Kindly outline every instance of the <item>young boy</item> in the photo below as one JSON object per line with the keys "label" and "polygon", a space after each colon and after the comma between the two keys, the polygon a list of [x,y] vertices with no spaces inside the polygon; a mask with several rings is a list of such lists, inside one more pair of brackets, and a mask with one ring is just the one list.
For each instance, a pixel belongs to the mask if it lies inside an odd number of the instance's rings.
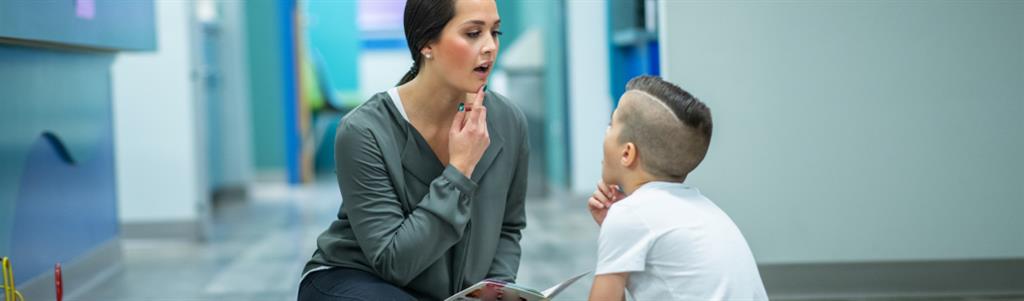
{"label": "young boy", "polygon": [[686,91],[657,77],[641,76],[631,80],[615,111],[605,137],[602,181],[589,201],[588,208],[600,228],[596,275],[591,291],[590,300],[624,300],[627,288],[634,300],[768,300],[752,254],[741,232],[725,213],[696,189],[683,184],[687,175],[698,166],[707,152],[712,132],[712,123],[709,109]]}

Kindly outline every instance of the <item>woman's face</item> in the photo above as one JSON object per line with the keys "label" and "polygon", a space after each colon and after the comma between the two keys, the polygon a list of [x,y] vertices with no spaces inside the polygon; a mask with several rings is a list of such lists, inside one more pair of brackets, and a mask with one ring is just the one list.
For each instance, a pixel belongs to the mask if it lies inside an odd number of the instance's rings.
{"label": "woman's face", "polygon": [[466,93],[473,93],[486,83],[487,78],[494,67],[498,51],[500,30],[500,20],[494,0],[455,0],[455,15],[445,26],[438,40],[422,50],[425,55],[429,53],[432,58],[426,60],[432,65],[435,72],[449,84]]}

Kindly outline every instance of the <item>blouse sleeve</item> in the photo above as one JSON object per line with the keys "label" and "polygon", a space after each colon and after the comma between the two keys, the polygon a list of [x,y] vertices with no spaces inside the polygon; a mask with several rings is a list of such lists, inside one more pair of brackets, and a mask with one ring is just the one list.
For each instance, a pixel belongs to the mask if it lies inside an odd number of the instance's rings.
{"label": "blouse sleeve", "polygon": [[428,192],[409,215],[404,214],[385,166],[382,152],[372,132],[346,123],[339,131],[336,141],[336,164],[343,202],[354,233],[364,254],[377,274],[383,279],[403,287],[443,255],[451,247],[461,239],[470,217],[472,197],[478,185],[450,165],[430,184]]}

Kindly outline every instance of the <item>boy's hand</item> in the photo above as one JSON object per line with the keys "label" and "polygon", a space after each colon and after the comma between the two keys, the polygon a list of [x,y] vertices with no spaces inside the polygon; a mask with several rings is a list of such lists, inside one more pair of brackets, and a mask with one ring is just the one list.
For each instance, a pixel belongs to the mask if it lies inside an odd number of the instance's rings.
{"label": "boy's hand", "polygon": [[602,225],[609,209],[612,205],[625,197],[617,185],[607,185],[602,180],[598,183],[597,188],[593,194],[588,200],[588,208],[595,221],[599,226]]}

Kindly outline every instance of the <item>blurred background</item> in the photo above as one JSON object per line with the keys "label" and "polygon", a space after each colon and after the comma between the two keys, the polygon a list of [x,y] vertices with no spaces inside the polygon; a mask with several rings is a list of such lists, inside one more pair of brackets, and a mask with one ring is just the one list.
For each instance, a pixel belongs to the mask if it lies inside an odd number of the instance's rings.
{"label": "blurred background", "polygon": [[[691,92],[712,107],[716,130],[708,157],[688,180],[732,216],[752,247],[770,297],[780,300],[1024,300],[1024,61],[1024,1],[838,1],[497,0],[504,35],[490,88],[509,97],[527,115],[531,145],[527,227],[518,283],[542,289],[595,266],[597,230],[584,205],[600,175],[601,142],[611,114],[629,78],[642,74],[660,75]],[[334,176],[333,132],[346,113],[377,92],[393,87],[412,64],[402,29],[403,0],[0,0],[0,256],[10,257],[16,288],[29,300],[54,300],[54,265],[60,263],[66,300],[294,300],[301,268],[314,250],[315,237],[333,220],[342,201]],[[560,295],[560,300],[585,300],[592,276]]]}

